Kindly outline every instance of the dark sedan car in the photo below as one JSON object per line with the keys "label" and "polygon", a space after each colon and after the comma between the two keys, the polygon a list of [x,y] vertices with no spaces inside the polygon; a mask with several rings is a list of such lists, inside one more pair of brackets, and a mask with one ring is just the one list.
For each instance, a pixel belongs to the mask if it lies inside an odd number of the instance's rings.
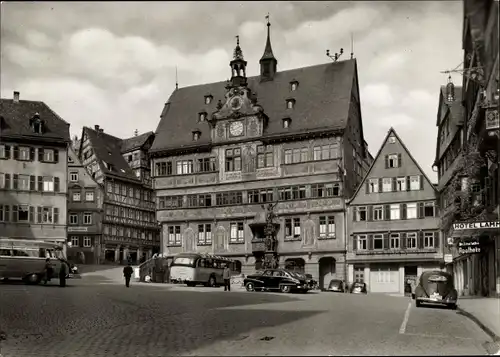
{"label": "dark sedan car", "polygon": [[351,285],[350,292],[350,293],[357,294],[367,294],[367,290],[366,283],[362,282],[355,282]]}
{"label": "dark sedan car", "polygon": [[295,291],[307,292],[309,288],[306,280],[293,273],[283,269],[269,269],[260,273],[247,276],[244,280],[244,284],[247,291],[280,291],[284,293]]}
{"label": "dark sedan car", "polygon": [[339,279],[334,279],[332,280],[331,280],[327,289],[327,291],[336,292],[345,292],[347,289],[345,282]]}
{"label": "dark sedan car", "polygon": [[453,278],[450,273],[435,270],[437,271],[425,271],[420,277],[415,292],[416,307],[419,307],[423,304],[432,304],[445,305],[455,310],[457,306],[458,295],[457,291],[454,287]]}

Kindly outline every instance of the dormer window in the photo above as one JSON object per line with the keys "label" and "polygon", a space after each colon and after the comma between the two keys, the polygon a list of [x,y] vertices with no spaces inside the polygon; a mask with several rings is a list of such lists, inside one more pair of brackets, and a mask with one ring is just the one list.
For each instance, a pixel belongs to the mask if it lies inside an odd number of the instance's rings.
{"label": "dormer window", "polygon": [[284,118],[283,121],[283,128],[289,128],[291,124],[291,119],[289,118]]}
{"label": "dormer window", "polygon": [[201,132],[199,130],[195,130],[192,132],[193,136],[193,140],[195,141],[199,140],[200,136],[201,136]]}
{"label": "dormer window", "polygon": [[295,99],[287,99],[286,101],[287,109],[293,109],[295,104]]}
{"label": "dormer window", "polygon": [[205,98],[205,104],[208,104],[206,105],[210,104],[213,98],[213,96],[211,95],[206,95]]}
{"label": "dormer window", "polygon": [[35,114],[31,120],[30,118],[30,126],[35,134],[42,134],[43,132],[43,126],[44,122],[40,119],[40,117],[39,113],[35,113]]}
{"label": "dormer window", "polygon": [[205,112],[200,112],[199,115],[199,121],[201,122],[206,121],[207,117],[207,113]]}
{"label": "dormer window", "polygon": [[291,82],[290,83],[290,90],[292,91],[296,91],[298,87],[298,81],[293,81]]}
{"label": "dormer window", "polygon": [[395,136],[391,135],[388,140],[389,142],[389,143],[393,144],[396,143],[396,139]]}

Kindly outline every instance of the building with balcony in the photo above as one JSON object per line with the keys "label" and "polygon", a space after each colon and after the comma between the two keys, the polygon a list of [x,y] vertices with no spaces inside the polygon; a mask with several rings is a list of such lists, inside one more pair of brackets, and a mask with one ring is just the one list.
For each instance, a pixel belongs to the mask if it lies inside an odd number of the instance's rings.
{"label": "building with balcony", "polygon": [[157,218],[162,227],[162,253],[172,255],[181,252],[204,252],[230,257],[236,261],[236,270],[248,274],[262,267],[264,256],[264,204],[276,202],[275,212],[278,216],[277,248],[280,266],[309,273],[325,285],[334,277],[345,278],[345,197],[349,197],[359,184],[372,157],[369,153],[363,135],[356,60],[352,59],[285,71],[277,71],[277,61],[272,51],[268,24],[268,35],[264,53],[260,61],[260,76],[246,77],[247,64],[238,41],[230,67],[231,80],[175,89],[163,110],[150,153],[154,167],[153,181],[157,199]]}
{"label": "building with balcony", "polygon": [[24,239],[33,239],[64,243],[66,241],[67,181],[67,162],[68,148],[70,141],[68,124],[42,101],[21,100],[19,92],[14,92],[13,99],[1,99],[0,106],[0,236]]}
{"label": "building with balcony", "polygon": [[122,262],[127,259],[136,262],[143,261],[159,251],[159,228],[156,220],[154,192],[151,186],[148,151],[155,135],[151,132],[140,135],[127,139],[121,139],[105,133],[97,124],[93,129],[87,127],[83,128],[78,157],[89,174],[102,188],[103,192],[102,215],[102,228],[99,253],[100,261],[117,262]]}
{"label": "building with balcony", "polygon": [[348,225],[349,236],[347,257],[349,282],[365,282],[369,292],[402,293],[408,292],[410,281],[416,279],[423,271],[439,269],[443,262],[442,239],[439,230],[439,221],[437,207],[437,191],[395,131],[391,127],[370,169],[349,204]]}
{"label": "building with balcony", "polygon": [[[498,165],[499,130],[500,126],[498,111],[499,100],[498,27],[498,2],[491,0],[485,1],[465,0],[464,5],[463,44],[464,54],[463,81],[460,96],[452,84],[448,84],[446,97],[452,94],[454,88],[457,99],[461,97],[461,107],[458,111],[458,104],[451,104],[457,107],[451,128],[456,134],[452,143],[442,138],[446,120],[440,115],[448,110],[449,103],[441,98],[438,110],[438,149],[435,163],[439,176],[439,183],[441,214],[441,229],[446,238],[445,253],[452,258],[447,269],[453,271],[457,288],[461,295],[471,295],[494,296],[500,294],[500,248],[498,230],[500,185]],[[453,154],[447,155],[448,150]]]}
{"label": "building with balcony", "polygon": [[102,187],[90,175],[82,164],[73,148],[70,148],[68,154],[68,182],[67,225],[68,223],[67,233],[68,242],[67,255],[68,259],[78,264],[99,264],[103,258],[100,255],[102,251],[101,246],[103,202],[104,196]]}

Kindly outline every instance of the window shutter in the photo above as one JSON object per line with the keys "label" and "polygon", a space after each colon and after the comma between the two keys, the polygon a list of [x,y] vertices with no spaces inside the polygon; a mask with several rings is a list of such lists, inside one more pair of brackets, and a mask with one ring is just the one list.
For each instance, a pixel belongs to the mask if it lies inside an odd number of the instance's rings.
{"label": "window shutter", "polygon": [[371,205],[367,206],[367,221],[373,221],[373,207],[374,206]]}
{"label": "window shutter", "polygon": [[60,190],[60,181],[59,177],[54,177],[54,190],[55,192],[59,192]]}
{"label": "window shutter", "polygon": [[367,237],[368,242],[367,247],[368,245],[368,250],[373,250],[373,235],[371,234],[370,233]]}
{"label": "window shutter", "polygon": [[43,191],[43,176],[38,176],[38,191]]}
{"label": "window shutter", "polygon": [[407,219],[407,204],[402,204],[401,203],[400,208],[401,219]]}
{"label": "window shutter", "polygon": [[417,237],[417,247],[418,249],[422,249],[423,247],[423,235],[424,235],[423,231],[419,231]]}
{"label": "window shutter", "polygon": [[384,239],[384,249],[388,249],[390,248],[389,239],[389,235],[388,233],[384,233],[383,237]]}
{"label": "window shutter", "polygon": [[385,155],[384,157],[385,163],[385,167],[386,169],[389,168],[389,162],[388,155]]}
{"label": "window shutter", "polygon": [[17,205],[13,205],[12,208],[12,222],[17,222],[18,220],[18,207]]}
{"label": "window shutter", "polygon": [[11,189],[11,183],[10,174],[6,173],[5,176],[5,188],[7,189]]}
{"label": "window shutter", "polygon": [[59,151],[58,149],[54,149],[54,161],[55,163],[59,162]]}
{"label": "window shutter", "polygon": [[434,215],[435,217],[439,217],[440,216],[439,205],[439,200],[435,200],[437,201],[434,201]]}
{"label": "window shutter", "polygon": [[434,247],[436,248],[440,248],[440,242],[441,236],[439,232],[434,232]]}
{"label": "window shutter", "polygon": [[402,160],[402,156],[399,152],[398,157],[398,167],[401,167],[402,166],[402,162],[401,158]]}
{"label": "window shutter", "polygon": [[38,148],[38,160],[39,162],[43,162],[44,160],[44,149],[42,148]]}
{"label": "window shutter", "polygon": [[35,220],[34,213],[34,208],[33,206],[29,206],[29,221],[30,223],[34,223],[34,218]]}
{"label": "window shutter", "polygon": [[420,190],[423,190],[424,188],[424,176],[422,175],[420,175]]}
{"label": "window shutter", "polygon": [[30,150],[30,161],[35,161],[35,148],[31,147]]}
{"label": "window shutter", "polygon": [[424,203],[420,202],[418,204],[418,218],[423,218],[424,216]]}
{"label": "window shutter", "polygon": [[384,205],[384,219],[386,220],[390,220],[390,205]]}
{"label": "window shutter", "polygon": [[406,249],[406,247],[407,233],[405,232],[400,235],[400,245],[401,249]]}
{"label": "window shutter", "polygon": [[16,190],[18,189],[18,174],[14,174],[13,177],[13,189]]}
{"label": "window shutter", "polygon": [[382,178],[379,178],[378,181],[379,188],[378,192],[382,192],[383,183],[382,182]]}
{"label": "window shutter", "polygon": [[392,179],[392,191],[395,192],[397,191],[397,179],[398,178],[394,177]]}
{"label": "window shutter", "polygon": [[53,222],[54,224],[58,224],[59,222],[59,208],[55,207],[53,210]]}
{"label": "window shutter", "polygon": [[10,220],[10,209],[9,205],[4,205],[4,220],[5,222],[9,222]]}
{"label": "window shutter", "polygon": [[13,149],[13,159],[17,160],[19,156],[19,148],[16,146],[14,146]]}
{"label": "window shutter", "polygon": [[365,183],[365,187],[367,195],[369,192],[370,194],[369,180],[367,179]]}
{"label": "window shutter", "polygon": [[10,153],[11,149],[10,151],[11,147],[8,145],[6,145],[5,148],[5,155],[6,159],[10,159]]}
{"label": "window shutter", "polygon": [[31,191],[35,191],[36,189],[36,176],[32,175],[30,177],[30,189]]}
{"label": "window shutter", "polygon": [[358,221],[356,219],[358,209],[357,207],[353,207],[353,214],[352,221],[354,222]]}
{"label": "window shutter", "polygon": [[410,191],[410,176],[406,176],[406,191]]}
{"label": "window shutter", "polygon": [[357,236],[354,235],[353,238],[353,251],[357,251]]}

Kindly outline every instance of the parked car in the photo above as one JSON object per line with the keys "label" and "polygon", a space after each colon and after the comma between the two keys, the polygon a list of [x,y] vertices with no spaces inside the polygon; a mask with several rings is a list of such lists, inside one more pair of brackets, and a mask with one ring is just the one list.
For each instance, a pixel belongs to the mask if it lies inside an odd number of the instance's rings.
{"label": "parked car", "polygon": [[310,274],[305,274],[305,278],[308,285],[311,290],[319,288],[318,287],[318,282],[315,280],[314,280],[312,275]]}
{"label": "parked car", "polygon": [[425,271],[420,277],[414,295],[416,307],[419,307],[423,304],[435,304],[448,306],[453,309],[457,308],[458,293],[454,287],[453,276],[447,272],[437,271]]}
{"label": "parked car", "polygon": [[350,292],[350,293],[357,294],[367,294],[367,288],[366,283],[362,282],[355,282],[351,285]]}
{"label": "parked car", "polygon": [[284,293],[289,293],[293,291],[308,292],[309,287],[305,279],[295,273],[282,269],[268,269],[260,273],[249,275],[244,279],[244,285],[247,291],[274,291],[272,290],[280,291]]}
{"label": "parked car", "polygon": [[332,279],[329,284],[327,291],[336,292],[340,292],[344,293],[347,289],[347,286],[344,281],[343,281],[339,279]]}

